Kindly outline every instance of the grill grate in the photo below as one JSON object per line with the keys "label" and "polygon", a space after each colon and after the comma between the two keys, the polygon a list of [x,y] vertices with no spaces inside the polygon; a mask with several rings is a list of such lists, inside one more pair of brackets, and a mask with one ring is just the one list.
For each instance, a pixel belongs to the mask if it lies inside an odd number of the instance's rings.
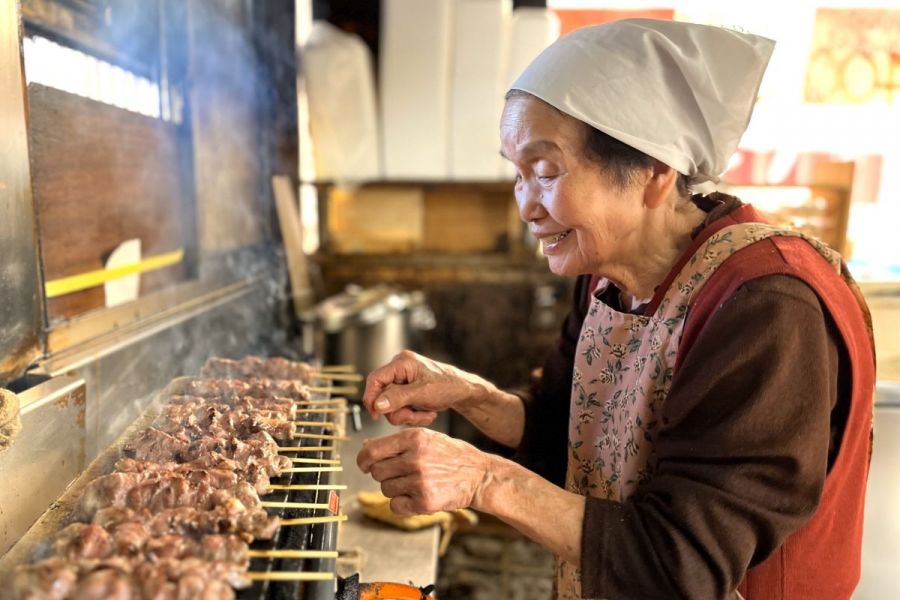
{"label": "grill grate", "polygon": [[[256,540],[250,547],[255,550],[336,550],[336,523],[322,523],[309,525],[281,526],[272,540]],[[264,580],[255,582],[251,587],[237,592],[237,600],[326,600],[334,600],[334,581],[309,582]],[[321,571],[334,572],[334,559],[308,558],[257,558],[251,559],[249,570],[254,572],[295,571]],[[329,504],[335,493],[327,490],[279,490],[265,496],[265,501]],[[280,484],[331,484],[335,478],[333,472],[312,472],[308,473],[285,473],[272,483]],[[301,518],[330,515],[330,511],[294,508],[268,508],[268,512],[283,519]],[[313,452],[287,452],[283,454],[292,458],[328,459],[333,457],[334,451],[327,449]],[[306,420],[323,422],[327,420],[327,415],[311,415]],[[319,443],[303,443],[309,446],[328,446],[325,441],[315,440]],[[311,433],[317,432],[317,428],[305,427],[297,431]]]}

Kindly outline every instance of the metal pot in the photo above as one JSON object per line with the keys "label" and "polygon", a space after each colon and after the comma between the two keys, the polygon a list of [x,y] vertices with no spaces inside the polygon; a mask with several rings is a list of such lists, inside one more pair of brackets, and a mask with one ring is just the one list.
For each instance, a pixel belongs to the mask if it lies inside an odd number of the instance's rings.
{"label": "metal pot", "polygon": [[421,346],[421,332],[435,328],[434,314],[424,302],[424,294],[420,291],[405,291],[387,286],[367,288],[349,285],[345,292],[328,298],[303,315],[305,337],[312,340],[312,350],[328,364],[353,364],[359,373],[365,375],[389,361],[403,349],[419,350]]}

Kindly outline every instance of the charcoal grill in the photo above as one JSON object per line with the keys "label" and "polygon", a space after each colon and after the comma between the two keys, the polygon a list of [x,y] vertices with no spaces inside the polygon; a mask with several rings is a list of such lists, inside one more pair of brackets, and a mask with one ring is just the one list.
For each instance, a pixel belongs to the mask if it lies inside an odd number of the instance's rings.
{"label": "charcoal grill", "polygon": [[[43,558],[47,553],[49,540],[72,520],[71,516],[85,486],[96,477],[112,472],[114,463],[122,456],[122,446],[139,431],[151,426],[167,398],[163,392],[156,403],[129,427],[115,444],[106,449],[41,517],[12,549],[0,558],[0,581],[4,581],[15,566]],[[262,498],[267,502],[281,502],[327,504],[330,510],[293,508],[266,508],[268,513],[287,520],[339,514],[340,505],[338,491],[326,488],[339,482],[338,472],[326,471],[284,473],[270,481],[274,484],[307,484],[326,489],[302,490],[276,490]],[[250,546],[251,550],[336,550],[337,522],[281,526],[271,540],[255,540]],[[298,600],[335,600],[336,580],[319,581],[257,580],[248,588],[236,591],[237,600]],[[248,571],[257,573],[310,571],[335,573],[335,558],[308,558],[252,557]],[[339,441],[302,438],[297,445],[320,448],[319,450],[287,451],[280,453],[291,458],[336,459]],[[305,421],[326,422],[331,413],[313,413],[303,417]],[[321,433],[322,429],[311,426],[297,427],[298,433]],[[310,400],[329,400],[328,394],[314,393]]]}
{"label": "charcoal grill", "polygon": [[[288,549],[293,550],[336,550],[337,523],[323,523],[319,524],[281,527],[272,540],[258,540],[251,544],[251,549],[270,550]],[[238,600],[295,600],[299,598],[306,600],[335,600],[335,585],[333,581],[321,581],[307,582],[266,580],[256,582],[249,588],[237,593]],[[252,558],[249,571],[260,572],[287,571],[335,571],[335,559]],[[267,501],[311,502],[332,504],[337,512],[337,492],[330,490],[318,490],[312,491],[291,490],[275,492],[266,496]],[[277,482],[281,484],[311,484],[330,485],[337,479],[332,472],[296,473],[283,474]],[[283,508],[269,510],[270,514],[276,514],[283,519],[303,518],[321,515],[321,511],[309,509]],[[316,452],[305,452],[301,456],[311,458],[332,458],[334,451],[323,450]],[[299,453],[283,453],[292,457],[301,457]],[[325,446],[322,442],[312,445]]]}

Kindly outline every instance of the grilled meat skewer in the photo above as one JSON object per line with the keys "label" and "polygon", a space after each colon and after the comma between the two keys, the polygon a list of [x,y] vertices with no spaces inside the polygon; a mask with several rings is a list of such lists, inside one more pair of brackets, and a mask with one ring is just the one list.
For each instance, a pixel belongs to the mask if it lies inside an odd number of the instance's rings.
{"label": "grilled meat skewer", "polygon": [[265,358],[249,355],[237,360],[215,357],[208,359],[200,371],[201,376],[209,378],[232,379],[266,378],[287,380],[312,381],[318,376],[317,370],[310,364],[303,362],[293,361],[280,357]]}
{"label": "grilled meat skewer", "polygon": [[270,477],[279,475],[283,469],[290,467],[290,459],[278,455],[278,445],[272,437],[262,432],[257,433],[248,439],[241,439],[229,434],[205,436],[194,440],[183,434],[173,435],[151,427],[140,432],[123,448],[123,452],[127,457],[150,462],[187,462],[205,460],[213,453],[233,461],[245,468],[255,465],[262,466]]}
{"label": "grilled meat skewer", "polygon": [[[180,473],[203,469],[221,470],[233,472],[240,479],[248,482],[254,487],[259,495],[264,495],[270,492],[270,478],[264,464],[256,464],[242,465],[216,452],[211,452],[200,459],[185,463],[167,462],[159,463],[123,458],[116,462],[115,471],[125,473],[159,472]],[[279,460],[275,468],[279,470],[289,461]]]}
{"label": "grilled meat skewer", "polygon": [[168,395],[191,395],[212,398],[240,398],[245,397],[268,400],[276,399],[288,399],[296,401],[305,401],[310,399],[311,394],[307,386],[301,382],[290,380],[279,380],[266,378],[236,379],[217,379],[189,378],[185,377],[174,380],[167,388]]}
{"label": "grilled meat skewer", "polygon": [[239,501],[246,509],[260,508],[260,499],[253,486],[243,481],[229,487],[215,487],[229,484],[229,478],[236,479],[233,472],[221,471],[226,475],[219,479],[209,474],[199,483],[179,474],[155,472],[131,473],[113,473],[93,480],[85,489],[79,501],[76,512],[79,518],[87,521],[99,510],[111,507],[118,507],[134,509],[148,509],[154,512],[167,509],[190,506],[202,510],[210,510],[232,501]]}
{"label": "grilled meat skewer", "polygon": [[168,405],[180,405],[184,404],[199,405],[204,404],[225,405],[235,409],[250,411],[258,411],[262,413],[285,413],[285,418],[292,420],[296,418],[297,406],[296,402],[289,398],[256,398],[248,396],[201,396],[186,394],[176,394],[168,396]]}
{"label": "grilled meat skewer", "polygon": [[11,594],[14,600],[36,600],[40,599],[67,600],[121,600],[177,598],[234,598],[233,588],[241,589],[250,585],[240,566],[221,561],[206,561],[198,559],[166,559],[155,562],[138,562],[119,557],[100,560],[85,560],[71,561],[56,556],[34,564],[19,566],[12,579]]}
{"label": "grilled meat skewer", "polygon": [[279,518],[270,515],[263,509],[249,509],[240,502],[233,499],[211,510],[201,510],[191,507],[183,507],[163,510],[154,513],[146,509],[135,510],[117,507],[98,510],[91,521],[107,530],[116,530],[124,524],[138,522],[142,524],[152,536],[161,536],[167,534],[192,535],[213,534],[236,534],[248,541],[255,539],[271,539],[280,524]]}
{"label": "grilled meat skewer", "polygon": [[[196,558],[204,560],[229,562],[247,569],[249,562],[247,543],[238,536],[230,534],[211,534],[196,536],[167,534],[153,538],[141,522],[119,524],[108,531],[96,524],[74,522],[58,533],[53,544],[54,555],[73,560],[105,559],[117,556],[152,560]],[[136,538],[128,526],[139,527],[143,536]]]}
{"label": "grilled meat skewer", "polygon": [[243,439],[263,430],[274,438],[289,440],[298,429],[286,413],[274,412],[275,418],[264,416],[258,411],[248,411],[232,409],[226,405],[216,404],[198,405],[190,404],[166,405],[153,425],[166,433],[177,433],[181,432],[190,437],[202,437],[212,431],[233,431],[236,436]]}

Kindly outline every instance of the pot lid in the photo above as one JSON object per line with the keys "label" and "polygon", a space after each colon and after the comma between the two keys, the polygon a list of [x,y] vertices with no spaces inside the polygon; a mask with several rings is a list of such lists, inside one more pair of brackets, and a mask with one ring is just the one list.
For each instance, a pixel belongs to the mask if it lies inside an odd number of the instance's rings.
{"label": "pot lid", "polygon": [[350,325],[369,325],[382,321],[390,315],[407,309],[411,304],[421,301],[421,292],[410,293],[388,286],[378,286],[366,288],[350,284],[344,292],[330,297],[318,304],[304,315],[304,320],[318,322],[326,332],[336,332]]}

